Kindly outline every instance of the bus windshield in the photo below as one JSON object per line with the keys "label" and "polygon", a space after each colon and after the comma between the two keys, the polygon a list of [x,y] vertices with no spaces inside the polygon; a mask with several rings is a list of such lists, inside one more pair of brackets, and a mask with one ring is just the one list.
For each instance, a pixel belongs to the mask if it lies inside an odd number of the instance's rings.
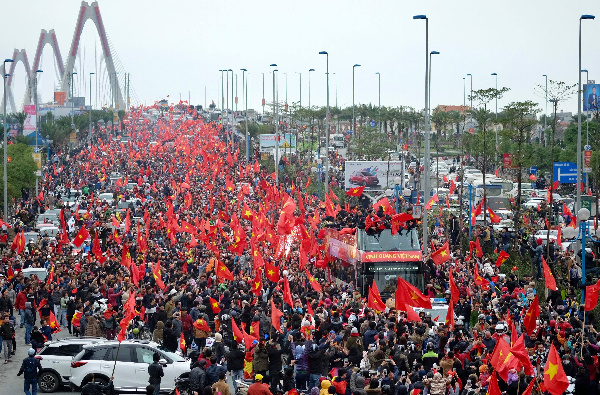
{"label": "bus windshield", "polygon": [[398,230],[397,235],[392,235],[390,229],[385,229],[380,232],[368,233],[363,229],[358,229],[358,249],[365,251],[416,251],[421,250],[418,235],[416,229],[409,230],[403,229]]}

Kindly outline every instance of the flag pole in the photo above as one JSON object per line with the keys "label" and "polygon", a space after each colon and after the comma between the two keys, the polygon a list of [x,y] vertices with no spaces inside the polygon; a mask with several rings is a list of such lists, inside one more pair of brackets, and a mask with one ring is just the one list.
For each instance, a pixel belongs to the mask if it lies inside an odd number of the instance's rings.
{"label": "flag pole", "polygon": [[120,340],[118,346],[116,355],[114,363],[112,372],[111,377],[114,377],[114,372],[116,367],[116,363],[118,358],[119,353],[121,344]]}
{"label": "flag pole", "polygon": [[580,359],[583,359],[582,355],[583,353],[583,347],[584,349],[583,341],[585,333],[585,321],[586,311],[584,306],[583,323],[582,337],[581,338],[582,340],[580,352]]}

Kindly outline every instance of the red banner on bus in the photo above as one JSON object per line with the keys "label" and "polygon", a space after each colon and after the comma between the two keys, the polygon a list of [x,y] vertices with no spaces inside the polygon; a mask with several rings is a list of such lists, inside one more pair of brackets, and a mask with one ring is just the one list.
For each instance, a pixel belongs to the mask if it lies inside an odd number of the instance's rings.
{"label": "red banner on bus", "polygon": [[382,251],[378,252],[362,252],[362,262],[407,262],[422,261],[422,251]]}

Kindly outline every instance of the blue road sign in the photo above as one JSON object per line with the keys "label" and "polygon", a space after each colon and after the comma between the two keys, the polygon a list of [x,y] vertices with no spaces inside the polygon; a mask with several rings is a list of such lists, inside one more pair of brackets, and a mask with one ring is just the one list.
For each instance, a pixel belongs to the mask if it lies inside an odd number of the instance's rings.
{"label": "blue road sign", "polygon": [[538,170],[539,169],[535,166],[533,166],[529,168],[529,174],[536,174]]}
{"label": "blue road sign", "polygon": [[[577,183],[577,165],[572,162],[553,162],[553,179],[559,181],[559,183]],[[581,181],[585,183],[585,173],[582,173],[582,177]]]}
{"label": "blue road sign", "polygon": [[373,129],[375,127],[376,123],[374,120],[372,121],[371,121],[370,125]]}

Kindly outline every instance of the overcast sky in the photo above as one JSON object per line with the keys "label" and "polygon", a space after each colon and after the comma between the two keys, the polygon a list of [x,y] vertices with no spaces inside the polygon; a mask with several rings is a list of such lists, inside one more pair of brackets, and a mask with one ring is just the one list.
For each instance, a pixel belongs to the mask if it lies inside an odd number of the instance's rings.
{"label": "overcast sky", "polygon": [[[433,57],[432,104],[463,104],[463,79],[467,73],[473,73],[473,89],[493,87],[496,81],[491,73],[498,72],[498,86],[512,89],[499,103],[499,108],[510,101],[535,100],[544,111],[543,95],[534,88],[544,82],[543,73],[555,80],[576,83],[578,66],[578,27],[581,14],[600,14],[600,2],[544,0],[462,1],[435,0],[329,1],[238,1],[228,0],[210,1],[102,0],[99,4],[105,28],[118,59],[120,74],[131,73],[132,96],[144,105],[169,96],[170,101],[187,98],[190,90],[192,103],[203,104],[205,86],[209,105],[212,99],[218,104],[221,84],[219,69],[232,68],[238,75],[239,108],[243,107],[241,67],[249,70],[249,108],[260,110],[262,94],[262,75],[264,71],[267,103],[272,100],[271,63],[279,65],[279,101],[286,100],[285,72],[288,80],[288,103],[299,101],[299,71],[302,75],[302,105],[308,105],[308,69],[314,68],[311,78],[311,105],[324,105],[326,101],[326,57],[317,53],[324,50],[329,52],[330,104],[335,105],[337,91],[339,106],[352,105],[352,66],[357,63],[355,75],[355,103],[378,103],[377,71],[381,73],[381,104],[391,106],[407,105],[420,109],[424,107],[425,44],[425,22],[411,19],[413,15],[426,14],[429,18],[429,49],[442,53]],[[5,58],[11,57],[14,48],[25,48],[32,63],[41,28],[55,30],[64,61],[70,48],[80,4],[73,0],[55,0],[51,2],[29,1],[4,2],[2,31],[0,47]],[[89,72],[98,71],[95,63],[100,63],[100,45],[94,24],[89,20],[84,29],[75,68],[79,73],[75,83],[76,95],[89,97]],[[582,68],[590,70],[589,78],[600,81],[600,71],[592,66],[600,63],[597,39],[600,35],[600,21],[583,21]],[[38,84],[43,101],[50,100],[58,80],[51,47],[45,46],[41,67],[45,71]],[[93,86],[94,105],[108,103],[108,78],[105,73]],[[25,85],[24,68],[19,65],[15,72],[15,101],[21,104]],[[577,103],[575,95],[559,109],[576,112]],[[100,99],[96,100],[96,84],[100,84]],[[467,76],[467,94],[471,83]]]}

